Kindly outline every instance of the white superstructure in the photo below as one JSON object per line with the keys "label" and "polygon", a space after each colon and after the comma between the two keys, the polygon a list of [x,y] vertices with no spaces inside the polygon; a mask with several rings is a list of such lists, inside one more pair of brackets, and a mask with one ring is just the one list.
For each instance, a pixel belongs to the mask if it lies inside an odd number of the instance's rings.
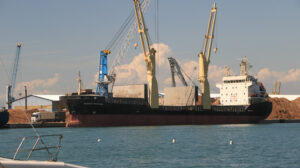
{"label": "white superstructure", "polygon": [[255,77],[248,74],[248,70],[250,66],[247,61],[247,59],[243,58],[241,64],[241,74],[238,76],[230,76],[230,74],[226,74],[229,75],[222,78],[222,84],[217,84],[217,86],[220,90],[220,104],[223,105],[249,105],[256,102],[260,102],[264,100],[266,93],[265,89],[262,84],[263,83],[258,82],[256,78]]}

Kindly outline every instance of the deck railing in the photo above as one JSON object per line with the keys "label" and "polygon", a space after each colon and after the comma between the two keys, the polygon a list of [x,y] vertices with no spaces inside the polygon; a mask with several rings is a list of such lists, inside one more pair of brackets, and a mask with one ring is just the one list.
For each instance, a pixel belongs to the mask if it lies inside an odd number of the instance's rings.
{"label": "deck railing", "polygon": [[[47,135],[33,136],[29,136],[23,137],[14,155],[13,160],[16,160],[17,156],[20,152],[28,152],[26,161],[27,160],[29,160],[32,155],[32,153],[36,151],[40,151],[44,150],[47,151],[51,161],[57,161],[58,156],[61,146],[61,141],[63,136],[60,134],[54,134],[52,135]],[[58,137],[58,141],[57,145],[53,146],[48,146],[44,143],[43,139],[48,137]],[[22,145],[23,146],[25,141],[30,139],[33,140],[35,140],[35,142],[32,147],[33,148],[28,148],[22,149]],[[51,149],[56,149],[56,151],[55,152],[51,152],[50,148]],[[42,147],[37,147],[40,142],[42,145]]]}

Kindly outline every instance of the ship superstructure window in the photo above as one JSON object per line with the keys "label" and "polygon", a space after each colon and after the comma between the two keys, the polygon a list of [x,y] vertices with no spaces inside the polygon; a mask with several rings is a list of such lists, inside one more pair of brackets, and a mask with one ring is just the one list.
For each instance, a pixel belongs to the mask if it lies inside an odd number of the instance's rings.
{"label": "ship superstructure window", "polygon": [[249,79],[245,80],[245,79],[241,80],[224,80],[224,83],[242,83],[246,81],[251,81]]}

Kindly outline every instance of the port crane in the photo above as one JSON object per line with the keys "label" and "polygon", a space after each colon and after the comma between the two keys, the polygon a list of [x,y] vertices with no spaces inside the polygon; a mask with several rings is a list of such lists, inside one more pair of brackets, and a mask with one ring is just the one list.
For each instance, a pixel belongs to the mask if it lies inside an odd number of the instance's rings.
{"label": "port crane", "polygon": [[[105,96],[108,96],[108,85],[111,84],[111,88],[112,90],[116,79],[116,67],[121,64],[120,63],[123,58],[124,58],[126,53],[130,47],[129,47],[135,37],[137,29],[137,23],[132,21],[134,21],[134,11],[132,11],[128,18],[125,21],[112,39],[105,48],[105,49],[100,51],[100,59],[98,71],[98,78],[96,82],[97,83],[96,92],[97,94]],[[122,37],[124,38],[123,43],[121,45],[110,67],[109,72],[108,70],[107,61],[107,57],[110,53],[111,55],[111,50],[120,42]],[[146,12],[150,4],[151,0],[144,0],[141,5],[141,8],[144,13]],[[125,38],[122,34],[126,31],[124,30],[128,30],[127,35],[126,33]],[[137,45],[135,45],[136,49]]]}
{"label": "port crane", "polygon": [[109,50],[103,50],[101,51],[100,52],[100,60],[98,72],[98,79],[97,83],[96,94],[102,95],[106,97],[108,97],[108,84],[112,82],[114,82],[114,76],[110,75],[107,74],[107,56],[112,52]]}
{"label": "port crane", "polygon": [[[269,94],[278,95],[280,94],[281,82],[276,80],[275,82],[274,91],[273,91]],[[278,83],[278,88],[277,86]]]}
{"label": "port crane", "polygon": [[212,9],[211,10],[208,25],[207,31],[205,37],[205,41],[203,49],[199,54],[198,56],[199,58],[199,75],[198,79],[201,85],[202,100],[203,108],[206,109],[211,109],[210,96],[210,92],[209,83],[207,77],[208,72],[208,68],[210,61],[210,57],[211,53],[212,43],[214,36],[214,32],[216,17],[217,11],[216,4],[215,2]]}
{"label": "port crane", "polygon": [[172,83],[172,87],[176,87],[175,76],[176,73],[178,77],[181,81],[184,86],[187,86],[187,83],[181,71],[181,68],[177,62],[175,58],[171,57],[168,58],[168,59],[170,66],[171,71]]}
{"label": "port crane", "polygon": [[9,82],[9,83],[6,88],[6,96],[7,108],[10,109],[11,109],[11,104],[13,100],[14,102],[14,99],[13,94],[16,82],[16,80],[18,69],[19,60],[21,48],[21,44],[19,41],[17,44],[17,49],[15,58],[13,64],[13,68],[11,72],[12,72],[10,81]]}
{"label": "port crane", "polygon": [[147,72],[147,76],[149,88],[149,104],[151,108],[158,108],[158,86],[155,71],[155,55],[156,51],[154,48],[150,48],[150,45],[148,35],[148,30],[145,25],[143,14],[139,0],[133,0],[134,2],[134,8],[136,17],[136,21],[138,26],[138,30],[140,37],[142,47],[144,55],[144,59],[146,64]]}

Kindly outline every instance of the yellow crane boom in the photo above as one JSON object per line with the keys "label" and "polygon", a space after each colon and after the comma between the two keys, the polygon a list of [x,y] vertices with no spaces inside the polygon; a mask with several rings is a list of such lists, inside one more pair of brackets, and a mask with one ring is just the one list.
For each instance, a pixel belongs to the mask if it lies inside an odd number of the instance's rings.
{"label": "yellow crane boom", "polygon": [[207,31],[205,37],[205,41],[203,50],[199,53],[199,77],[198,79],[201,85],[202,100],[202,104],[204,109],[211,109],[210,96],[210,92],[209,83],[207,77],[208,71],[208,67],[210,62],[210,58],[212,43],[214,35],[214,31],[216,18],[217,11],[216,4],[215,2],[212,9],[211,9],[209,21]]}
{"label": "yellow crane boom", "polygon": [[156,76],[155,71],[155,54],[156,52],[154,48],[150,48],[150,46],[148,38],[148,31],[145,25],[143,14],[141,9],[141,5],[139,1],[140,0],[133,0],[134,2],[134,7],[138,29],[138,30],[140,37],[141,42],[144,55],[144,59],[146,63],[147,73],[147,77],[149,88],[149,104],[151,108],[158,108],[158,88]]}

